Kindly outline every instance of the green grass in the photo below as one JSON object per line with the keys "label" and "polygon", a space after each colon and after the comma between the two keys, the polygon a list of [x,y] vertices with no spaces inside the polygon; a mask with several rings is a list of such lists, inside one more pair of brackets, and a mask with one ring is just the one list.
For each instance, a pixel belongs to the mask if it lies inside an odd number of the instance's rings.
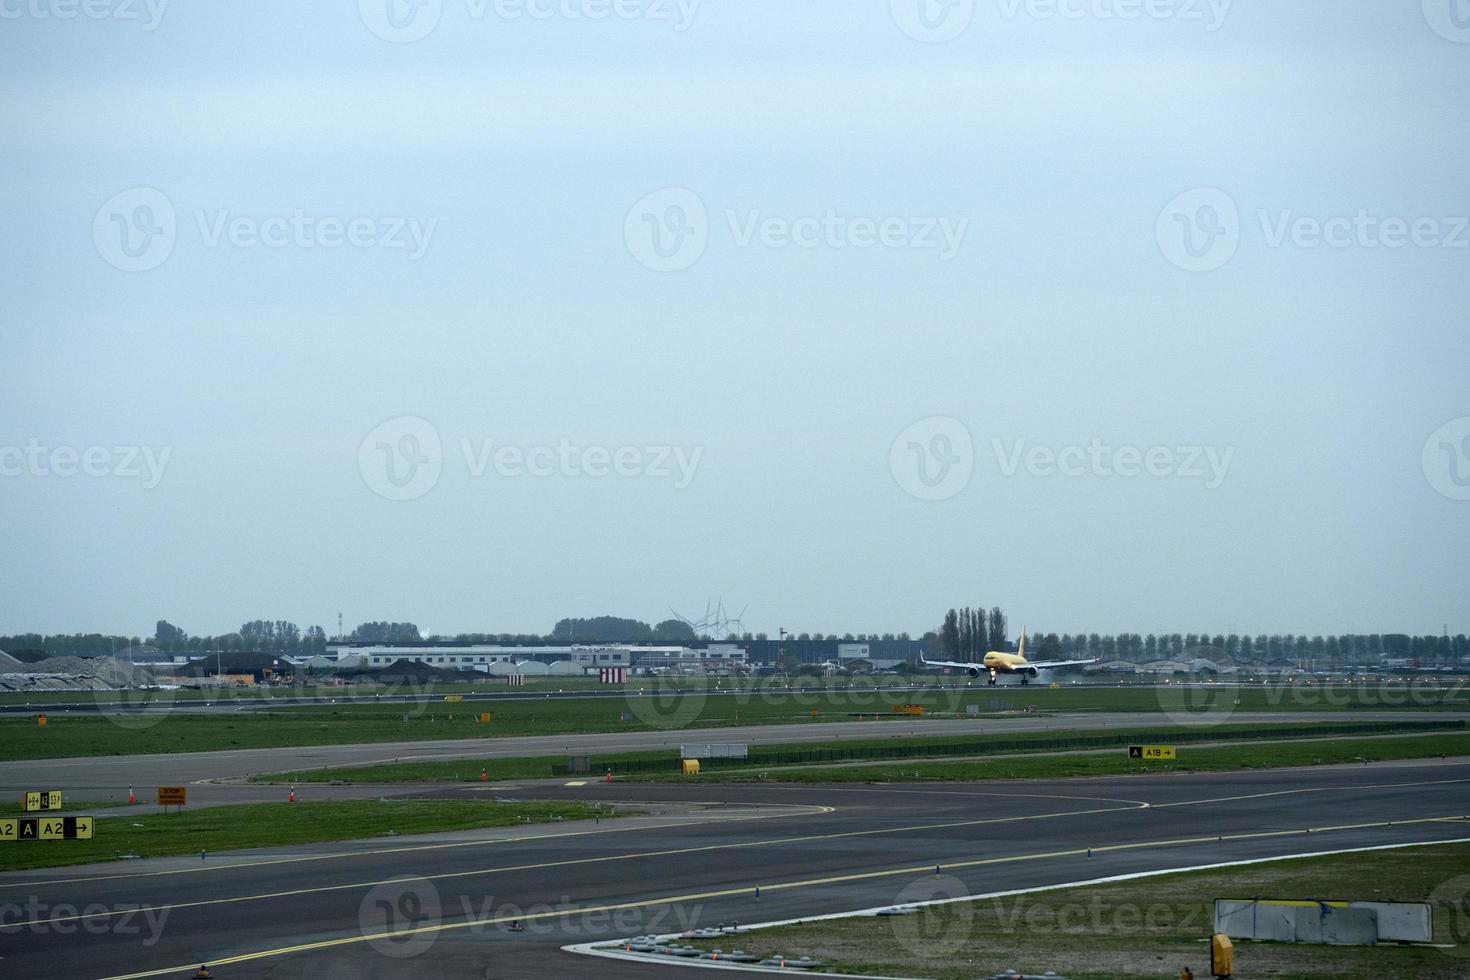
{"label": "green grass", "polygon": [[473,800],[368,800],[254,804],[188,809],[176,812],[97,817],[94,838],[87,840],[13,842],[0,847],[0,871],[111,861],[125,855],[152,857],[378,837],[393,832],[400,835],[511,826],[519,823],[590,819],[601,812],[588,804],[576,802],[502,802]]}
{"label": "green grass", "polygon": [[[1202,940],[1211,933],[1214,897],[1319,898],[1329,900],[1428,901],[1449,880],[1470,871],[1470,844],[1449,844],[1277,862],[933,907],[908,916],[890,918],[858,917],[754,931],[735,940],[691,941],[692,946],[730,950],[737,946],[752,954],[811,955],[828,963],[832,972],[959,980],[992,975],[1012,968],[1036,975],[1050,969],[1073,980],[1141,980],[1177,978],[1186,965],[1201,979],[1210,977],[1208,947]],[[1470,975],[1470,949],[1445,950],[1393,944],[1359,947],[1240,942],[1236,944],[1235,976],[1281,980],[1461,980]],[[1465,891],[1458,891],[1459,908],[1436,904],[1435,940],[1448,943],[1466,935],[1470,920]],[[906,890],[905,901],[955,896],[920,878]]]}
{"label": "green grass", "polygon": [[639,781],[794,782],[798,783],[971,781],[980,780],[1050,778],[1275,768],[1470,755],[1470,733],[1389,738],[1330,739],[1242,744],[1210,748],[1181,746],[1176,762],[1143,764],[1127,757],[1122,748],[1109,753],[1022,756],[1009,758],[881,763],[860,763],[851,765],[708,771],[695,778],[672,773],[629,778]]}
{"label": "green grass", "polygon": [[[389,741],[667,730],[673,739],[684,728],[845,721],[884,715],[897,703],[921,703],[937,718],[965,717],[967,706],[1020,710],[1031,706],[1062,719],[1073,711],[1150,712],[1177,705],[1177,691],[1133,687],[987,688],[984,684],[914,693],[879,690],[855,681],[848,689],[830,692],[748,689],[732,692],[657,697],[655,683],[630,684],[626,697],[445,703],[442,693],[469,693],[435,688],[434,700],[409,704],[326,704],[205,713],[178,710],[158,715],[103,716],[53,712],[44,730],[27,717],[0,717],[0,760],[364,743]],[[1467,709],[1467,694],[1459,688],[1339,688],[1303,687],[1291,690],[1245,686],[1213,690],[1219,706],[1238,712],[1259,711],[1420,710]],[[479,726],[471,719],[481,710],[492,713],[492,724]],[[1009,717],[1004,714],[985,714],[985,719]],[[714,682],[728,688],[733,682],[725,679]]]}
{"label": "green grass", "polygon": [[[901,752],[917,759],[964,755],[1082,750],[1096,747],[1089,739],[1110,738],[1129,743],[1167,743],[1185,736],[1197,736],[1199,730],[1176,727],[1068,734],[901,737],[882,739],[841,739],[819,745],[752,745],[747,762],[737,768],[773,771],[795,764],[810,765],[810,758],[826,751],[839,751],[875,761]],[[475,758],[389,763],[356,767],[332,767],[265,774],[254,778],[260,782],[337,782],[353,784],[478,781],[482,768],[490,781],[544,778],[564,774],[565,755],[505,758]],[[671,750],[591,755],[590,771],[594,776],[608,769],[621,777],[627,775],[657,777],[656,768],[676,772],[679,752]],[[1257,726],[1233,725],[1207,730],[1210,742],[1247,738],[1259,731]],[[1272,727],[1298,729],[1303,736],[1332,735],[1331,725],[1299,724]],[[1413,730],[1406,726],[1385,722],[1379,735]],[[725,771],[707,766],[704,779]],[[750,778],[751,773],[727,773],[733,778]],[[912,770],[912,762],[892,763]],[[1459,727],[1458,723],[1446,721],[1445,725]]]}

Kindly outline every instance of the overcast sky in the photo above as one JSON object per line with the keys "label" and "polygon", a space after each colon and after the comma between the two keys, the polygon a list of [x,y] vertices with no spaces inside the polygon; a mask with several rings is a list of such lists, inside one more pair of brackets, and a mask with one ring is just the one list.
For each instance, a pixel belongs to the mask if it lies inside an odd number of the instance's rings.
{"label": "overcast sky", "polygon": [[194,633],[224,632],[258,616],[322,625],[405,618],[433,631],[547,631],[559,616],[611,613],[656,620],[722,596],[752,631],[925,631],[953,604],[999,605],[1036,631],[1464,632],[1470,579],[1470,169],[1470,18],[1463,2],[980,0],[918,7],[918,0],[575,0],[91,1],[89,17],[64,0],[3,0],[0,211],[0,522],[0,632],[150,631],[161,616]]}

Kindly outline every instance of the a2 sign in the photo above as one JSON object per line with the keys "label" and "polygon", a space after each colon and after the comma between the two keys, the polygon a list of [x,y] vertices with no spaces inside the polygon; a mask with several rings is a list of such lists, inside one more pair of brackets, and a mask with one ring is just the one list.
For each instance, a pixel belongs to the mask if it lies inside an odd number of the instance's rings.
{"label": "a2 sign", "polygon": [[92,839],[94,835],[94,819],[90,817],[25,817],[19,818],[0,818],[0,842],[35,840]]}
{"label": "a2 sign", "polygon": [[53,811],[62,809],[62,791],[29,791],[23,794],[22,803],[23,812]]}

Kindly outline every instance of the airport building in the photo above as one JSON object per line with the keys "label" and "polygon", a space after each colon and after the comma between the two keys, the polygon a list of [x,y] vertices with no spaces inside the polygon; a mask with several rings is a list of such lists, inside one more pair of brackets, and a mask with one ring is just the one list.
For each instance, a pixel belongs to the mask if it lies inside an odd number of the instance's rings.
{"label": "airport building", "polygon": [[474,671],[493,674],[595,674],[601,669],[623,667],[634,673],[704,672],[733,673],[746,667],[747,652],[736,643],[713,643],[701,648],[682,646],[645,646],[626,644],[524,645],[426,643],[414,644],[364,644],[328,642],[324,660],[372,669],[387,667],[402,660],[442,669]]}

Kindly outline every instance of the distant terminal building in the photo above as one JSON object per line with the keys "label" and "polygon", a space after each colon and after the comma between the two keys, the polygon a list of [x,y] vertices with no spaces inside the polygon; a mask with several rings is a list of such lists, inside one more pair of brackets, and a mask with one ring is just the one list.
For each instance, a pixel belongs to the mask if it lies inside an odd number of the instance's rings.
{"label": "distant terminal building", "polygon": [[327,642],[325,656],[334,661],[353,656],[364,657],[363,666],[370,669],[388,666],[400,658],[441,668],[504,673],[506,664],[571,665],[580,673],[594,673],[601,666],[627,666],[632,674],[661,673],[737,673],[756,666],[777,665],[790,658],[805,664],[837,663],[845,666],[857,662],[887,665],[915,664],[921,657],[937,658],[941,651],[931,637],[919,640],[805,640],[788,637],[781,639],[739,639],[696,641],[681,645],[643,645],[620,643],[550,645],[535,643],[520,645],[439,641],[387,644]]}
{"label": "distant terminal building", "polygon": [[622,668],[631,673],[737,671],[746,664],[746,652],[735,644],[711,644],[705,648],[619,644],[540,645],[456,644],[448,643],[388,644],[327,643],[326,659],[340,663],[353,662],[369,669],[387,667],[402,660],[442,669],[473,671],[495,674],[597,674],[605,668]]}

